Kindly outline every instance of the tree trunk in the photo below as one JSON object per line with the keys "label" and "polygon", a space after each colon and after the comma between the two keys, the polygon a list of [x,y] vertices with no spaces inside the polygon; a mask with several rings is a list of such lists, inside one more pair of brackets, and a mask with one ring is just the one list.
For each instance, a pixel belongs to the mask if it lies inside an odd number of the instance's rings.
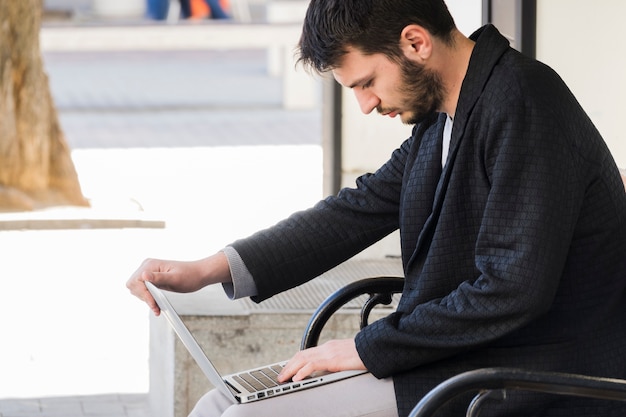
{"label": "tree trunk", "polygon": [[51,95],[47,76],[44,72],[39,43],[39,36],[42,12],[42,0],[0,0],[0,211],[16,211],[31,210],[56,205],[68,205],[87,206],[88,202],[83,196],[71,155],[60,126],[57,113]]}

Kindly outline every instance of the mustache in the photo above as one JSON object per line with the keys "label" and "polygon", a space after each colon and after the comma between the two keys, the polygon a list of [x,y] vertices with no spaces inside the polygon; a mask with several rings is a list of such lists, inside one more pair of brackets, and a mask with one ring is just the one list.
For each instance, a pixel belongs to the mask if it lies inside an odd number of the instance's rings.
{"label": "mustache", "polygon": [[380,105],[379,104],[376,108],[376,110],[379,114],[384,115],[388,114],[392,112],[397,111],[397,109],[389,108],[385,108]]}

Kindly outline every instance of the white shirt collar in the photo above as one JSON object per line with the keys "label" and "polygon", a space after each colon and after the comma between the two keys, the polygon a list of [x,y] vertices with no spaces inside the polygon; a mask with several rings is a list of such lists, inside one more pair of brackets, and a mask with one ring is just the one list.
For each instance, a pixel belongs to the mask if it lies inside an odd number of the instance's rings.
{"label": "white shirt collar", "polygon": [[445,165],[449,151],[450,144],[453,125],[453,118],[448,115],[444,128],[443,134],[442,153],[442,167],[445,167]]}

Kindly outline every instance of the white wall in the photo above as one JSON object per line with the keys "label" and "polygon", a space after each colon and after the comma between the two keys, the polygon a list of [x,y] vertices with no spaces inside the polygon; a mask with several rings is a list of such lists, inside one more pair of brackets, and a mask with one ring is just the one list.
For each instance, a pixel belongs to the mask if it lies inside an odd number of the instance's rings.
{"label": "white wall", "polygon": [[620,126],[626,110],[626,48],[622,26],[626,10],[626,0],[537,0],[537,58],[549,65],[557,71],[569,86],[602,134],[620,167],[626,168],[626,134]]}
{"label": "white wall", "polygon": [[455,21],[457,27],[461,32],[467,36],[471,35],[476,30],[482,25],[482,0],[447,0],[446,3]]}

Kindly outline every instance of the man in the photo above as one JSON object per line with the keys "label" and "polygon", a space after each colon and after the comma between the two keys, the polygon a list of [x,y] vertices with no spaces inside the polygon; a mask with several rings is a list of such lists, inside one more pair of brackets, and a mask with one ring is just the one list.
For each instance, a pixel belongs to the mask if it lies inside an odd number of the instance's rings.
{"label": "man", "polygon": [[[414,125],[413,133],[377,172],[358,178],[357,185],[246,239],[238,240],[218,254],[193,262],[146,260],[127,282],[131,291],[158,313],[158,308],[142,283],[148,280],[163,288],[184,292],[221,282],[232,297],[251,296],[257,302],[316,277],[399,228],[406,284],[396,312],[360,331],[354,339],[333,341],[294,355],[280,378],[299,380],[319,370],[367,369],[371,373],[341,382],[243,406],[229,406],[214,391],[199,402],[192,416],[279,416],[348,415],[405,416],[426,392],[443,380],[466,370],[489,366],[508,366],[626,378],[626,194],[617,168],[602,138],[561,79],[549,68],[514,51],[493,26],[486,26],[467,39],[459,32],[442,0],[311,0],[299,45],[301,62],[319,72],[331,71],[338,82],[354,91],[363,113],[378,112]],[[573,416],[626,415],[626,404],[512,393],[505,401],[486,402],[482,416]],[[456,401],[442,415],[461,415],[468,402]]]}

